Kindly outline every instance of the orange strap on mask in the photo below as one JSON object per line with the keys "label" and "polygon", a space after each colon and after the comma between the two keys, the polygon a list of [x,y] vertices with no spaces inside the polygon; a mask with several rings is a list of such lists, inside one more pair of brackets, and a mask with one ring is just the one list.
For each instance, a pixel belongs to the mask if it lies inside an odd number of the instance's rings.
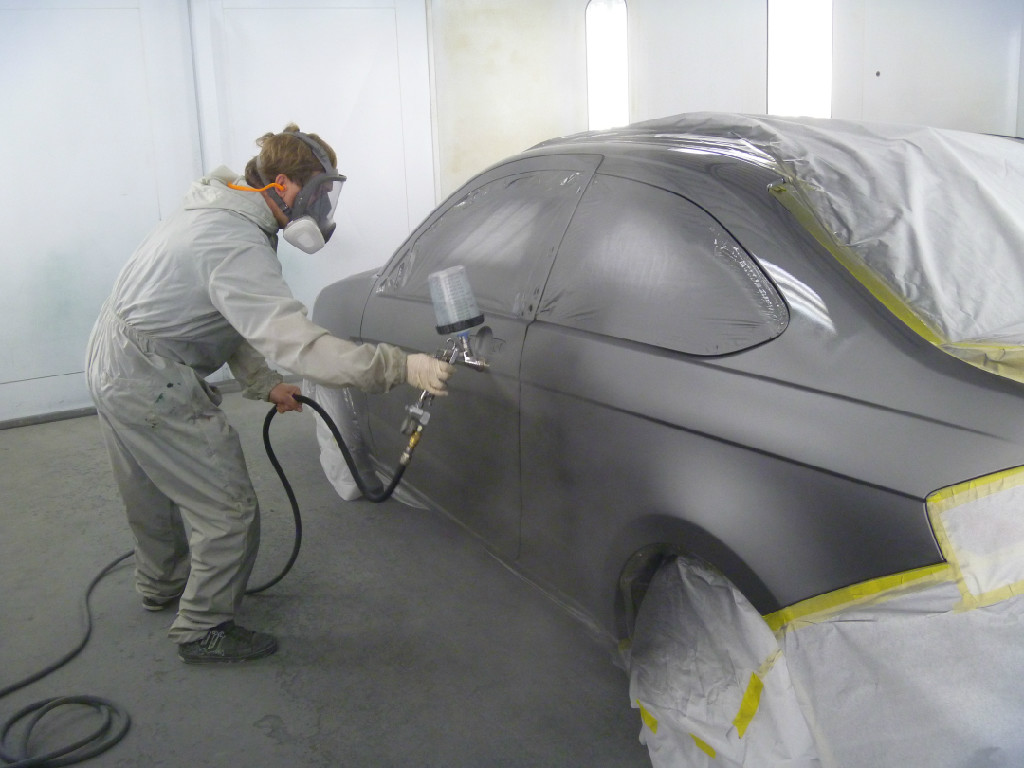
{"label": "orange strap on mask", "polygon": [[284,186],[275,182],[273,182],[261,188],[256,188],[228,183],[227,186],[232,189],[240,191],[261,192],[274,187],[279,193],[283,193],[285,190]]}

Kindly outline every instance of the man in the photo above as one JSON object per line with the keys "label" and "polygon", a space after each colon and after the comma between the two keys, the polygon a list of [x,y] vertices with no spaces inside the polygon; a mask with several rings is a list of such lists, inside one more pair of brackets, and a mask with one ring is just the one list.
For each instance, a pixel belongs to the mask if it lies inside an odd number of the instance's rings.
{"label": "man", "polygon": [[344,178],[336,169],[336,154],[324,141],[289,124],[281,134],[268,133],[256,141],[261,152],[248,163],[244,180],[222,166],[193,184],[182,208],[156,227],[123,268],[93,330],[87,352],[87,380],[135,541],[136,584],[146,610],[160,610],[179,600],[178,613],[169,633],[185,663],[242,661],[266,656],[277,650],[276,638],[234,624],[257,553],[259,542],[259,510],[237,436],[219,407],[221,395],[203,379],[226,363],[243,388],[243,397],[272,401],[280,412],[302,409],[293,396],[301,391],[268,367],[265,358],[298,375],[326,385],[353,386],[369,392],[386,391],[403,382],[442,396],[452,367],[425,354],[408,354],[391,345],[359,345],[332,336],[307,318],[306,308],[290,294],[276,254],[277,234],[310,254],[323,246],[334,230],[334,210]]}

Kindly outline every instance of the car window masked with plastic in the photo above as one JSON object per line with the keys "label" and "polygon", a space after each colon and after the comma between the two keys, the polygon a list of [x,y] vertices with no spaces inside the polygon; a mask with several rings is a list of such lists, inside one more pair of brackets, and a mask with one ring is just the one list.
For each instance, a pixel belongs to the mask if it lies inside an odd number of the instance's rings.
{"label": "car window masked with plastic", "polygon": [[307,253],[314,253],[320,250],[331,237],[336,227],[334,217],[342,186],[346,179],[331,163],[323,148],[312,138],[299,132],[290,134],[307,144],[323,168],[323,172],[315,175],[304,183],[292,206],[288,207],[274,190],[269,192],[278,206],[290,220],[282,232],[285,241]]}

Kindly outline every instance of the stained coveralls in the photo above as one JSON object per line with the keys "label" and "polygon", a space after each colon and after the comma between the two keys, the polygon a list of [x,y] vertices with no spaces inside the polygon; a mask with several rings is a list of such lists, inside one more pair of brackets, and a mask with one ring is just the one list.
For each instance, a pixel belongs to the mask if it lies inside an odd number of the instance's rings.
{"label": "stained coveralls", "polygon": [[141,595],[162,601],[181,594],[178,614],[168,634],[179,644],[199,639],[211,628],[233,618],[240,606],[259,545],[259,511],[238,438],[219,407],[221,395],[203,378],[227,364],[248,398],[264,400],[283,377],[268,367],[266,359],[319,384],[356,387],[369,392],[386,391],[406,380],[406,353],[390,345],[359,345],[333,336],[309,320],[305,309],[286,285],[276,251],[278,224],[261,194],[230,189],[228,183],[246,184],[223,166],[193,184],[181,209],[161,223],[141,244],[121,272],[92,332],[87,351],[87,380],[135,541],[136,583]]}

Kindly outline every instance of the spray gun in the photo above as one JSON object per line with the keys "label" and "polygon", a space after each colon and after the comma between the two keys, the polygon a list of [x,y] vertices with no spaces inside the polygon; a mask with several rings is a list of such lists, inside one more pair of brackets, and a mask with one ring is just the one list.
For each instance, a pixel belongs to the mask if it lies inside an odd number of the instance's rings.
{"label": "spray gun", "polygon": [[[474,354],[469,337],[469,329],[484,323],[484,316],[479,310],[468,281],[464,266],[458,265],[429,275],[428,280],[438,333],[443,335],[454,334],[448,337],[444,346],[436,352],[436,357],[451,364],[461,363],[477,371],[487,370],[487,363]],[[428,408],[434,396],[424,389],[415,403],[406,406],[407,415],[403,422],[402,433],[409,436],[409,442],[399,461],[403,467],[408,464],[430,416]]]}
{"label": "spray gun", "polygon": [[[457,266],[429,275],[429,285],[439,334],[456,334],[447,339],[445,346],[436,353],[437,357],[451,364],[462,363],[476,370],[486,370],[487,364],[473,354],[469,338],[469,329],[483,323],[484,317],[477,307],[463,267]],[[358,487],[367,501],[379,503],[389,499],[400,481],[430,417],[428,408],[434,396],[423,390],[415,404],[406,406],[407,415],[402,426],[402,432],[409,436],[409,441],[398,463],[388,486],[380,491],[369,488],[361,476],[358,468],[337,426],[329,414],[315,401],[300,394],[294,396],[297,401],[309,406],[318,413],[333,436]],[[301,516],[294,493],[270,444],[269,426],[277,411],[275,406],[270,409],[264,421],[263,438],[267,454],[285,489],[295,521],[295,537],[292,552],[287,563],[278,575],[263,585],[246,590],[248,595],[262,592],[280,581],[288,572],[298,557],[302,536]]]}

